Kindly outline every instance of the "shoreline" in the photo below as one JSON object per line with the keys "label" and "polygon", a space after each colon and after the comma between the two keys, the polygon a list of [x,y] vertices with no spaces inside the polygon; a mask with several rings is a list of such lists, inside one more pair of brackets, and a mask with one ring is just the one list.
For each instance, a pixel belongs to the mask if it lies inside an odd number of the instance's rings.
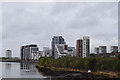
{"label": "shoreline", "polygon": [[[108,71],[110,72],[101,71],[91,72],[89,73],[85,70],[76,69],[64,68],[48,67],[44,67],[39,65],[34,66],[40,71],[43,72],[41,71],[46,72],[46,74],[50,75],[57,76],[57,73],[59,75],[65,73],[69,73],[67,72],[72,73],[72,72],[75,73],[79,73],[87,75],[96,76],[92,78],[94,78],[98,77],[99,78],[119,78],[120,80],[120,76],[118,76],[118,73],[112,72]],[[119,72],[119,74],[120,74],[120,73]]]}
{"label": "shoreline", "polygon": [[38,63],[38,61],[27,60],[15,59],[1,59],[0,62],[12,62],[25,63]]}
{"label": "shoreline", "polygon": [[34,66],[40,71],[47,72],[44,74],[48,75],[46,74],[55,76],[59,75],[58,76],[64,73],[68,73],[66,74],[73,72],[73,73],[77,73],[88,74],[96,76],[101,76],[109,78],[119,78],[120,80],[120,72],[105,71],[96,71],[88,73],[87,70],[74,69],[70,68],[66,68],[52,67],[44,67],[37,64],[39,62],[35,61],[29,61],[15,60],[9,60],[5,59],[7,60],[4,59],[0,61],[1,62],[12,62],[25,63],[35,63],[38,65]]}
{"label": "shoreline", "polygon": [[36,63],[37,64],[39,62],[29,61],[0,61],[1,62],[8,62],[19,63],[34,63],[32,64]]}

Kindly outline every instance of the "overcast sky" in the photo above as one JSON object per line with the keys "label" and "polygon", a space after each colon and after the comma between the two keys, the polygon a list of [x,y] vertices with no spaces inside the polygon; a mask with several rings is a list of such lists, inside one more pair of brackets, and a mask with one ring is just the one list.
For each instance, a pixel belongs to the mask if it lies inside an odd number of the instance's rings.
{"label": "overcast sky", "polygon": [[78,3],[68,2],[58,3],[52,2],[42,3],[24,3],[21,2],[17,3],[11,3],[7,2],[9,3],[3,3],[2,6],[2,22],[3,27],[2,32],[3,47],[2,52],[4,57],[5,51],[7,49],[11,49],[13,53],[12,55],[15,56],[20,56],[20,46],[28,44],[33,43],[37,44],[40,48],[41,51],[43,46],[44,47],[51,47],[51,39],[53,36],[62,35],[69,46],[74,46],[74,48],[76,44],[76,40],[81,38],[84,36],[90,36],[91,44],[91,52],[93,52],[94,48],[95,47],[103,45],[108,47],[108,52],[110,52],[110,46],[113,45],[118,45],[118,3],[109,2],[99,3],[81,3],[83,2]]}

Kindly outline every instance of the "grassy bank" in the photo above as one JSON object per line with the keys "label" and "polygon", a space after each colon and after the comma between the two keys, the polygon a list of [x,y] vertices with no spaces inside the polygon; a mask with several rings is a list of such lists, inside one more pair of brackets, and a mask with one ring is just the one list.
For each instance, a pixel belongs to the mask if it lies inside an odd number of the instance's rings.
{"label": "grassy bank", "polygon": [[1,59],[1,62],[21,62],[21,59],[9,59],[5,58],[7,59]]}
{"label": "grassy bank", "polygon": [[[95,76],[91,78],[120,78],[120,75],[119,77],[118,73],[112,72],[98,71],[89,73],[85,70],[76,69],[64,68],[48,67],[46,67],[38,65],[36,66],[37,68],[40,72],[44,72],[45,75],[54,76],[60,76],[58,75],[65,73],[63,74],[70,73],[81,73],[85,75],[86,75],[84,78],[88,77],[87,76],[88,74],[93,76],[93,75]],[[71,77],[70,75],[69,77]],[[84,77],[82,77],[82,78],[83,78]]]}
{"label": "grassy bank", "polygon": [[63,68],[49,67],[45,67],[37,65],[36,67],[43,75],[48,76],[52,76],[54,78],[59,77],[59,79],[62,75],[62,78],[109,78],[106,76],[101,75],[103,76],[100,75],[95,75],[87,72],[87,71],[72,69]]}
{"label": "grassy bank", "polygon": [[106,76],[110,78],[120,78],[119,71],[120,73],[120,60],[117,58],[104,57],[102,58],[100,57],[96,58],[92,57],[84,58],[79,58],[69,57],[68,55],[68,57],[56,59],[50,58],[40,58],[39,61],[38,67],[42,67],[41,66],[45,68],[49,68],[52,71],[71,71],[78,72],[87,73],[87,69],[88,71],[89,69],[93,72],[90,74],[101,76]]}

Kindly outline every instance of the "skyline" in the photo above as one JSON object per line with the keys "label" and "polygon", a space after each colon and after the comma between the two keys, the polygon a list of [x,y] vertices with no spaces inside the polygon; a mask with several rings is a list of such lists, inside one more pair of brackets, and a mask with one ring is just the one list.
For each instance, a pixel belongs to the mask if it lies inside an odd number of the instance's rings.
{"label": "skyline", "polygon": [[[117,2],[109,2],[105,3],[103,2],[99,3],[95,2],[85,3],[79,2],[81,3],[71,3],[67,2],[59,3],[52,2],[46,3],[19,3],[11,3],[7,2],[9,3],[3,3],[2,7],[3,19],[3,33],[2,37],[3,41],[3,46],[2,53],[5,53],[6,48],[7,49],[11,49],[13,53],[14,56],[19,56],[20,50],[20,46],[32,43],[36,43],[42,50],[42,47],[50,47],[51,49],[51,40],[54,35],[62,35],[69,46],[71,46],[75,47],[76,45],[76,40],[82,38],[82,36],[90,36],[91,45],[91,49],[90,52],[94,51],[94,47],[100,46],[103,45],[109,46],[118,45],[118,24],[117,20],[118,16],[118,9],[117,11],[118,6]],[[109,52],[110,48],[108,48]]]}

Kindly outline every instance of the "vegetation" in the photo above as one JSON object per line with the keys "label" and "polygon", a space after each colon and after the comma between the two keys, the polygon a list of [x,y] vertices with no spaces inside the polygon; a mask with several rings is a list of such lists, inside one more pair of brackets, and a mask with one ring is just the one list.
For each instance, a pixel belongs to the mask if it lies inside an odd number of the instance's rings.
{"label": "vegetation", "polygon": [[118,56],[118,59],[120,59],[120,53]]}
{"label": "vegetation", "polygon": [[68,68],[77,69],[86,70],[91,69],[89,70],[96,71],[109,71],[120,72],[120,59],[116,57],[106,57],[108,56],[104,57],[96,57],[96,58],[94,57],[80,58],[67,56],[67,57],[55,59],[48,57],[43,57],[39,59],[39,64],[40,66],[49,67],[53,67]]}
{"label": "vegetation", "polygon": [[20,59],[14,59],[10,58],[12,59],[6,58],[0,58],[0,61],[3,62],[20,62],[22,60]]}

